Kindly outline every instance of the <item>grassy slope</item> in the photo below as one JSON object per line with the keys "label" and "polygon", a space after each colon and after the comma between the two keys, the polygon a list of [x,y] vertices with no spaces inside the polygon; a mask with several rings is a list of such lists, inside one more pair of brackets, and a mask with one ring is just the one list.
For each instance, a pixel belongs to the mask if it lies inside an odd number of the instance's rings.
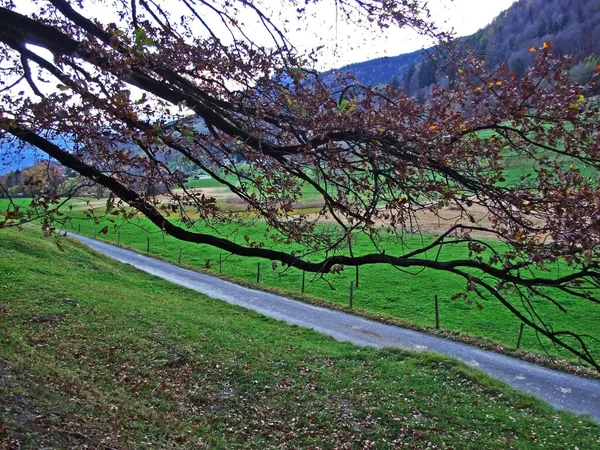
{"label": "grassy slope", "polygon": [[1,230],[0,235],[0,271],[3,275],[0,301],[0,449],[20,443],[22,447],[97,448],[324,448],[464,448],[591,448],[600,445],[600,426],[580,417],[557,412],[538,401],[515,392],[457,362],[432,356],[389,350],[359,349],[296,327],[287,326],[172,285],[93,254],[81,246],[61,239],[62,252],[54,239],[42,239],[36,231]]}

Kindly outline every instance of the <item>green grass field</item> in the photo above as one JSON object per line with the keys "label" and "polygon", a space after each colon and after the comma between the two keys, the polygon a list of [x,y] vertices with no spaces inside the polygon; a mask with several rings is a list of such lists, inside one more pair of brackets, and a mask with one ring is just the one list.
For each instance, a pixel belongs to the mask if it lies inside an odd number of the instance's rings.
{"label": "green grass field", "polygon": [[297,327],[291,327],[186,290],[91,253],[86,247],[59,237],[42,238],[36,229],[0,230],[0,270],[3,275],[0,302],[0,448],[212,448],[458,448],[463,449],[504,448],[590,449],[600,446],[600,425],[584,418],[557,411],[528,396],[522,395],[455,361],[429,355],[390,350],[361,349]]}
{"label": "green grass field", "polygon": [[[517,318],[496,300],[482,301],[473,297],[468,301],[450,299],[465,288],[465,281],[451,274],[427,270],[412,274],[386,266],[366,266],[359,269],[359,287],[354,289],[353,309],[398,320],[421,327],[433,327],[435,323],[434,308],[434,296],[438,296],[440,303],[441,329],[461,333],[513,349],[517,342],[520,324]],[[69,229],[98,237],[145,253],[150,242],[150,253],[177,263],[181,250],[181,264],[203,269],[248,283],[256,283],[259,263],[261,268],[260,285],[296,295],[301,294],[303,273],[295,269],[272,268],[270,261],[229,255],[212,247],[181,242],[156,230],[146,219],[135,219],[129,223],[116,225],[104,220],[97,225],[90,220],[78,220],[74,214]],[[567,300],[563,301],[568,313],[563,313],[554,306],[540,300],[536,308],[555,330],[567,329],[598,337],[598,324],[600,320],[600,308],[590,302]],[[338,306],[349,306],[349,283],[355,280],[355,268],[346,268],[341,274],[326,276],[328,283],[308,272],[305,276],[305,295]],[[576,362],[569,353],[553,346],[544,338],[537,336],[531,329],[525,329],[520,349],[543,355],[547,354]],[[242,244],[246,235],[253,241],[264,241],[264,226],[259,224],[240,230],[235,236],[236,227],[221,226],[220,232],[234,237]],[[443,250],[442,258],[462,258],[466,256],[466,248],[449,246]],[[370,243],[360,240],[354,244],[355,253],[371,252]],[[404,250],[398,243],[391,243],[385,247],[389,254],[399,254]],[[421,237],[407,237],[405,244],[409,246],[422,245]],[[591,348],[596,355],[600,355],[600,344],[591,341]],[[109,225],[109,233],[96,235],[105,225]],[[521,309],[520,300],[514,299],[514,305]],[[477,307],[477,300],[483,308]]]}
{"label": "green grass field", "polygon": [[[415,275],[384,266],[364,266],[359,270],[359,287],[354,289],[353,304],[355,310],[401,321],[410,325],[432,329],[435,323],[433,298],[437,295],[440,301],[441,330],[461,334],[511,349],[515,348],[518,338],[520,323],[507,309],[495,300],[483,301],[473,298],[471,302],[450,299],[465,288],[464,280],[448,273],[426,270]],[[293,269],[272,268],[269,261],[232,256],[211,247],[181,242],[162,234],[145,219],[134,219],[127,223],[102,219],[98,225],[83,216],[80,210],[67,213],[72,219],[66,229],[98,237],[140,251],[146,251],[149,239],[151,253],[165,259],[177,262],[181,250],[181,264],[203,269],[248,283],[256,283],[258,263],[261,267],[260,285],[296,295],[301,294],[303,272]],[[597,337],[600,320],[600,307],[584,301],[565,300],[566,314],[554,306],[540,300],[536,306],[548,323],[556,330],[569,330]],[[356,280],[354,268],[346,268],[341,274],[327,276],[328,283],[310,273],[305,276],[305,296],[337,306],[349,306],[349,283]],[[549,355],[577,363],[570,353],[555,347],[545,338],[538,337],[532,330],[525,328],[521,344],[522,350],[542,355]],[[220,226],[219,232],[242,243],[246,235],[253,241],[265,241],[265,226],[257,225],[240,230],[232,226]],[[442,257],[449,259],[466,257],[465,247],[445,247]],[[356,253],[371,252],[372,248],[364,239],[353,244]],[[401,254],[404,249],[395,242],[385,246],[388,254]],[[420,236],[406,238],[406,246],[422,245]],[[589,341],[593,354],[600,358],[600,343]],[[97,232],[107,225],[110,232],[104,235]],[[0,211],[7,208],[6,200],[0,200]],[[514,299],[515,307],[522,309],[519,301]],[[483,308],[477,307],[477,300]],[[289,251],[284,245],[279,247]],[[224,260],[219,267],[219,259]],[[25,203],[29,200],[18,200]]]}

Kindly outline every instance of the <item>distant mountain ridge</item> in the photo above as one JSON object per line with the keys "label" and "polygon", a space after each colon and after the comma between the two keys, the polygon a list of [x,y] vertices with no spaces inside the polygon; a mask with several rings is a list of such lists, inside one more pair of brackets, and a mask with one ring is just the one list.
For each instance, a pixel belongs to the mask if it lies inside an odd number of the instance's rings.
{"label": "distant mountain ridge", "polygon": [[[509,68],[519,75],[532,64],[534,56],[527,50],[531,47],[539,47],[546,41],[550,41],[556,54],[573,56],[574,68],[572,74],[578,81],[586,82],[596,68],[600,51],[600,0],[519,0],[497,16],[489,25],[469,36],[458,38],[458,44],[474,52],[485,61],[488,67],[495,67],[505,62],[509,63]],[[402,88],[411,95],[416,96],[424,89],[433,84],[443,85],[447,82],[444,70],[437,70],[425,55],[435,49],[430,49],[352,64],[333,71],[351,72],[361,84],[369,85],[390,84]]]}
{"label": "distant mountain ridge", "polygon": [[341,71],[351,73],[357,78],[360,83],[369,85],[390,84],[395,76],[400,81],[408,71],[410,67],[422,62],[424,50],[420,50],[392,57],[383,57],[351,64],[329,72],[332,73]]}

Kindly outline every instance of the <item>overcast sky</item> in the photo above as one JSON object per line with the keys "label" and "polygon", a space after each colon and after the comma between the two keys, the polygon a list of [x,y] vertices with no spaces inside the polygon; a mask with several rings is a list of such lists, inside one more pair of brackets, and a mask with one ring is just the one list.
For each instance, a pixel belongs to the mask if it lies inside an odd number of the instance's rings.
{"label": "overcast sky", "polygon": [[[383,32],[378,29],[364,30],[364,22],[360,27],[355,24],[349,24],[336,15],[336,2],[332,0],[323,0],[313,4],[304,5],[304,1],[298,1],[299,5],[306,7],[307,13],[304,20],[299,22],[296,17],[295,7],[290,5],[290,0],[254,0],[254,4],[266,11],[276,24],[287,29],[287,35],[296,48],[304,52],[319,46],[324,46],[319,55],[320,62],[317,68],[321,70],[340,67],[350,63],[363,61],[384,56],[392,56],[417,50],[431,46],[432,42],[408,29],[391,28]],[[501,12],[507,9],[516,0],[427,0],[435,24],[446,32],[453,28],[457,37],[469,35],[486,26]],[[246,24],[245,28],[257,43],[272,44],[272,41],[258,21],[255,14],[240,7],[241,14],[236,17]],[[83,14],[89,17],[97,17],[104,21],[116,21],[110,3],[105,0],[87,0],[84,4]],[[32,0],[20,0],[16,2],[18,12],[29,13],[36,8]],[[159,0],[169,11],[174,13],[182,7],[180,3],[168,0]],[[204,9],[206,20],[218,31],[220,19]],[[227,32],[222,37],[227,38]]]}
{"label": "overcast sky", "polygon": [[[302,50],[320,45],[324,45],[320,58],[323,68],[339,67],[349,63],[362,61],[384,56],[393,56],[429,47],[431,42],[409,30],[390,29],[384,33],[375,30],[358,34],[356,25],[346,24],[336,18],[334,2],[324,2],[313,7],[309,23],[298,27],[289,26],[289,34],[293,43]],[[492,1],[472,0],[429,0],[429,6],[435,23],[444,30],[454,29],[457,37],[469,35],[486,26],[501,12],[507,9],[516,0],[496,0]],[[279,2],[265,1],[271,7],[274,15],[282,17],[285,0]]]}

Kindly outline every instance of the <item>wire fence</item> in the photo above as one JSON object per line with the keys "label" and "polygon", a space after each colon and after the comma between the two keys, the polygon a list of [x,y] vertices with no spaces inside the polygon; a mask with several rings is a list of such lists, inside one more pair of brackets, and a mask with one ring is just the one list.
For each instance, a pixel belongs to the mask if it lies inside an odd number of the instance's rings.
{"label": "wire fence", "polygon": [[[348,286],[347,305],[349,309],[354,309],[356,301],[356,294],[359,288],[360,278],[360,272],[357,267],[355,273],[354,279],[350,281]],[[437,330],[443,330],[441,323],[440,302],[438,294],[433,297],[432,326]],[[224,257],[222,253],[219,253],[215,265],[207,263],[204,268],[210,270],[216,269],[221,276],[223,274],[224,266],[231,255]],[[179,264],[186,264],[185,251],[183,245],[176,249],[176,254],[174,258],[162,253],[161,256],[175,261]],[[145,252],[153,255],[152,251],[159,246],[166,247],[164,236],[159,245],[152,241],[150,236],[146,236],[145,245]],[[520,322],[517,334],[517,338],[515,348],[520,349],[525,331],[525,324]],[[261,272],[262,266],[262,262],[256,262],[255,283],[258,286],[263,281]],[[307,288],[306,275],[306,271],[301,271],[300,288],[300,293],[305,296]],[[122,246],[122,236],[120,231],[116,231],[116,246]],[[95,227],[93,231],[93,236],[98,237],[100,231]],[[197,261],[190,261],[188,265],[197,266]],[[81,222],[77,226],[77,233],[81,233]],[[236,262],[233,259],[231,263],[235,266]],[[75,227],[71,224],[71,228],[74,232]],[[128,247],[133,249],[133,246]]]}

